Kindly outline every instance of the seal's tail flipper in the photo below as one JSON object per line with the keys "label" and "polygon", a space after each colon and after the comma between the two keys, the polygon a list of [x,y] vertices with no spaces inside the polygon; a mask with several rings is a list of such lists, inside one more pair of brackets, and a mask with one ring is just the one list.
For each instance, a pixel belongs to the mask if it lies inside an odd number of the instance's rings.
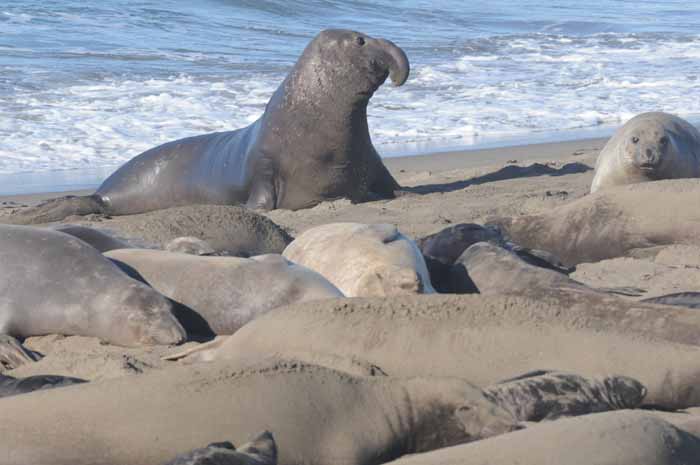
{"label": "seal's tail flipper", "polygon": [[8,335],[0,335],[0,367],[6,370],[14,369],[15,368],[26,363],[38,361],[39,357],[37,354],[23,347],[19,341],[13,337]]}
{"label": "seal's tail flipper", "polygon": [[85,215],[97,213],[106,213],[104,203],[100,197],[96,195],[88,196],[69,196],[52,199],[33,207],[19,211],[3,219],[4,223],[23,225],[38,224],[61,221],[70,216],[75,215]]}

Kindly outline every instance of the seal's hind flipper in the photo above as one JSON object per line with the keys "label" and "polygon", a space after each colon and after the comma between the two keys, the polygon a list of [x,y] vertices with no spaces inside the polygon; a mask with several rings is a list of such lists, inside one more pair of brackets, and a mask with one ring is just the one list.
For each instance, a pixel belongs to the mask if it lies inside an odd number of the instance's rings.
{"label": "seal's hind flipper", "polygon": [[36,206],[15,213],[3,219],[4,223],[23,225],[38,224],[54,222],[63,220],[69,216],[76,215],[82,216],[97,213],[106,213],[104,201],[98,195],[92,195],[88,196],[67,196],[48,200]]}
{"label": "seal's hind flipper", "polygon": [[182,350],[161,357],[162,360],[173,361],[184,359],[185,363],[191,363],[207,361],[211,361],[215,356],[217,349],[227,340],[228,336],[216,336],[213,340],[188,349]]}
{"label": "seal's hind flipper", "polygon": [[11,336],[7,335],[0,335],[0,368],[6,370],[10,370],[20,366],[26,363],[38,361],[39,355],[25,348],[18,340]]}

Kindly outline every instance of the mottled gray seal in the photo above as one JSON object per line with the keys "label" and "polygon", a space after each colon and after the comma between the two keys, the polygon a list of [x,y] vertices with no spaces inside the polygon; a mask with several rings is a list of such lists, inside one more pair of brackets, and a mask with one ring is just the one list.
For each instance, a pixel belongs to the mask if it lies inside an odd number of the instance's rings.
{"label": "mottled gray seal", "polygon": [[482,390],[463,380],[452,378],[426,378],[354,377],[332,370],[296,362],[261,365],[244,370],[233,370],[227,363],[214,363],[171,368],[137,376],[119,378],[15,397],[0,408],[0,447],[3,465],[50,463],[78,465],[113,464],[150,465],[166,462],[176,454],[224,439],[239,443],[262,430],[274,431],[280,465],[376,465],[404,455],[477,440],[511,431],[520,427],[512,415],[486,398]]}
{"label": "mottled gray seal", "polygon": [[254,438],[249,442],[237,449],[231,442],[214,443],[204,448],[194,450],[188,453],[180,455],[165,465],[277,465],[277,450],[273,435],[269,431],[265,431]]}
{"label": "mottled gray seal", "polygon": [[5,397],[28,393],[33,391],[63,387],[86,382],[85,380],[77,378],[51,375],[39,375],[22,378],[16,378],[4,375],[0,375],[0,398]]}
{"label": "mottled gray seal", "polygon": [[601,413],[535,425],[524,430],[474,443],[447,448],[427,453],[404,457],[389,464],[394,465],[585,465],[687,465],[696,464],[700,455],[700,439],[649,413],[636,411]]}
{"label": "mottled gray seal", "polygon": [[168,300],[149,287],[128,277],[117,267],[90,245],[70,235],[48,229],[24,226],[0,225],[0,296],[0,333],[18,337],[55,334],[93,336],[117,345],[168,344],[178,343],[185,339],[185,331],[171,312],[172,307]]}
{"label": "mottled gray seal", "polygon": [[528,421],[552,420],[568,416],[575,416],[620,409],[630,409],[638,407],[646,395],[646,388],[635,379],[623,376],[585,377],[571,373],[548,371],[536,371],[483,388],[486,396],[502,407],[508,409],[516,418]]}
{"label": "mottled gray seal", "polygon": [[368,296],[383,296],[403,294],[434,293],[429,273],[422,255],[413,241],[399,232],[396,226],[387,224],[331,223],[308,229],[300,235],[284,250],[283,254],[286,258],[309,268],[321,274],[343,292],[347,297]]}
{"label": "mottled gray seal", "polygon": [[629,301],[602,293],[580,293],[568,291],[552,292],[534,297],[516,296],[438,295],[396,296],[391,298],[351,299],[281,307],[249,323],[227,339],[218,350],[232,353],[245,352],[248,356],[311,352],[361,359],[380,367],[390,376],[457,376],[481,386],[488,386],[519,373],[538,370],[561,370],[585,376],[627,376],[641,382],[648,391],[643,404],[671,408],[683,408],[700,404],[700,312],[680,307],[652,305]]}
{"label": "mottled gray seal", "polygon": [[567,265],[596,261],[623,256],[633,250],[670,244],[700,245],[700,211],[697,200],[700,196],[700,179],[677,179],[610,187],[543,213],[509,218],[490,219],[490,223],[499,226],[510,240],[526,247],[546,250],[556,255]]}
{"label": "mottled gray seal", "polygon": [[700,177],[700,132],[688,122],[676,116],[660,112],[650,112],[635,116],[617,130],[601,151],[597,159],[595,176],[591,186],[591,192],[612,186],[656,180]]}
{"label": "mottled gray seal", "polygon": [[142,153],[117,170],[91,196],[57,199],[21,215],[53,222],[74,214],[82,215],[100,212],[115,215],[131,214],[189,204],[245,204],[252,208],[275,209],[303,209],[325,200],[345,197],[358,202],[375,196],[392,197],[399,186],[382,162],[370,139],[366,111],[370,98],[389,75],[395,85],[402,85],[409,75],[409,62],[404,52],[391,42],[348,30],[326,30],[318,34],[308,45],[286,78],[272,96],[263,115],[249,126],[233,131],[197,136],[167,143]]}
{"label": "mottled gray seal", "polygon": [[189,334],[231,334],[248,322],[274,308],[288,304],[344,297],[340,291],[321,275],[307,268],[291,263],[279,255],[264,255],[251,258],[198,256],[157,250],[133,249],[109,251],[104,254],[133,277],[143,281],[184,308],[175,307],[176,315]]}

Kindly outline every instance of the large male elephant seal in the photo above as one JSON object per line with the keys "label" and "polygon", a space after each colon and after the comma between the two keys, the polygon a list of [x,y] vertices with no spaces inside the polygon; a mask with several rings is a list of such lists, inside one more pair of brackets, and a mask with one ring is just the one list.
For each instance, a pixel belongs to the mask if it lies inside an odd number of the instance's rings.
{"label": "large male elephant seal", "polygon": [[[245,352],[247,356],[262,358],[267,355],[317,353],[363,360],[379,367],[390,376],[456,376],[484,387],[527,371],[548,370],[564,370],[584,376],[614,375],[625,376],[638,380],[648,390],[643,404],[675,409],[700,405],[700,314],[695,310],[678,307],[643,304],[600,293],[561,291],[535,297],[513,296],[452,295],[398,296],[392,298],[352,299],[280,307],[249,323],[227,339],[216,351],[223,353]],[[214,354],[215,359],[227,356]]]}
{"label": "large male elephant seal", "polygon": [[235,444],[262,430],[274,432],[280,465],[377,465],[404,455],[472,441],[511,431],[520,427],[512,415],[485,396],[482,390],[463,380],[452,378],[424,378],[354,377],[336,371],[297,362],[281,362],[238,370],[224,363],[176,367],[151,373],[18,396],[0,407],[0,451],[3,465],[49,464],[100,465],[114,464],[151,465],[165,462],[175,455],[215,441],[230,440]]}
{"label": "large male elephant seal", "polygon": [[700,132],[688,122],[676,116],[661,112],[650,112],[638,115],[631,119],[616,132],[601,151],[597,159],[595,176],[591,186],[591,192],[611,186],[656,180],[700,177]]}
{"label": "large male elephant seal", "polygon": [[[129,277],[94,248],[81,240],[67,234],[48,229],[25,226],[0,225],[0,333],[21,337],[54,334],[92,336],[119,345],[129,346],[178,343],[186,338],[185,331],[172,313],[172,306],[167,299],[149,287]],[[16,352],[16,348],[9,347],[9,351]]]}
{"label": "large male elephant seal", "polygon": [[274,308],[293,303],[345,297],[340,291],[321,275],[302,266],[291,263],[279,255],[264,255],[251,258],[198,256],[157,250],[135,249],[122,249],[104,253],[134,278],[142,280],[164,295],[185,308],[176,308],[176,314],[189,334],[231,334],[248,322]]}
{"label": "large male elephant seal", "polygon": [[252,208],[275,209],[297,209],[309,207],[324,200],[346,197],[354,201],[366,200],[372,196],[391,197],[399,186],[383,164],[370,139],[366,110],[370,98],[389,75],[396,86],[405,83],[409,73],[409,62],[404,52],[393,43],[348,30],[325,30],[312,40],[286,78],[272,96],[263,115],[251,125],[241,129],[192,137],[167,143],[138,155],[116,171],[91,196],[58,199],[24,214],[43,222],[59,220],[69,215],[101,212],[114,215],[124,215],[190,204],[245,204]]}
{"label": "large male elephant seal", "polygon": [[498,225],[511,240],[526,247],[543,249],[556,255],[567,265],[598,261],[622,256],[635,249],[674,244],[700,245],[700,207],[697,202],[700,197],[700,179],[678,179],[611,187],[542,213],[509,218],[491,219],[490,223]]}
{"label": "large male elephant seal", "polygon": [[700,439],[648,413],[633,411],[602,413],[542,424],[520,431],[474,443],[447,448],[427,453],[405,457],[390,463],[390,465],[551,465],[697,465],[700,454]]}
{"label": "large male elephant seal", "polygon": [[308,229],[288,245],[283,254],[286,258],[309,268],[321,274],[343,292],[348,297],[386,296],[403,294],[434,293],[428,270],[421,252],[413,241],[399,232],[396,226],[387,224],[332,223]]}

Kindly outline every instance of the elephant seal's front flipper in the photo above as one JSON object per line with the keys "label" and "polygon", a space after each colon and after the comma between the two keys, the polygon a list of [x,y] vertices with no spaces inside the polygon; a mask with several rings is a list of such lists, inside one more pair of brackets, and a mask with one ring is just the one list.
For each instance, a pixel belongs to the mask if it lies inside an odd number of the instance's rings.
{"label": "elephant seal's front flipper", "polygon": [[13,337],[8,335],[2,334],[0,337],[0,367],[9,370],[30,362],[34,362],[38,360],[39,356],[31,351],[23,347],[19,341]]}
{"label": "elephant seal's front flipper", "polygon": [[52,375],[37,375],[24,378],[16,378],[0,375],[0,397],[6,397],[23,394],[36,391],[56,388],[85,383],[86,381],[82,379],[71,377]]}
{"label": "elephant seal's front flipper", "polygon": [[637,380],[623,376],[613,376],[601,378],[581,376],[569,373],[559,372],[535,371],[509,381],[496,384],[484,389],[485,396],[510,412],[520,421],[530,421],[551,420],[566,416],[573,416],[619,409],[637,408],[646,395],[646,388]]}

